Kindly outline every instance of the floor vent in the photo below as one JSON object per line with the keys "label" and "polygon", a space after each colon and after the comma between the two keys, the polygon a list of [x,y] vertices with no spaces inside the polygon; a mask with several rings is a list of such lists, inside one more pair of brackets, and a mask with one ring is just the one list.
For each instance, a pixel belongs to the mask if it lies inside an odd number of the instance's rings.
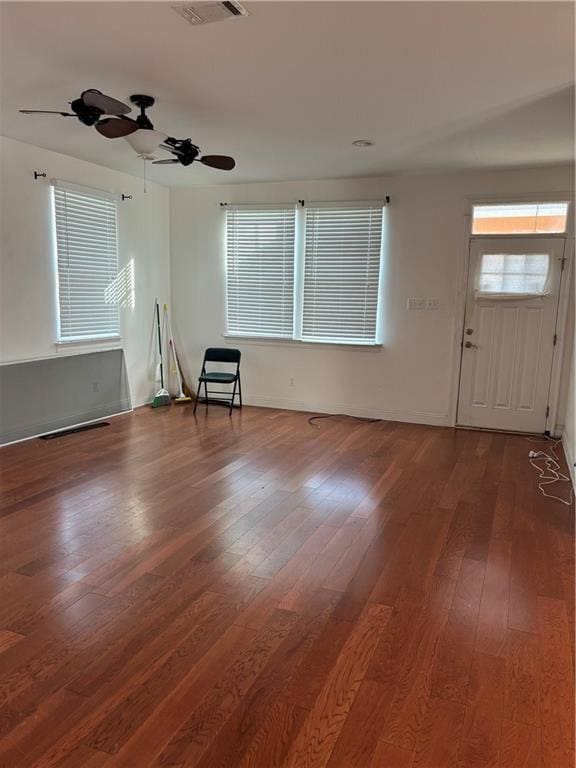
{"label": "floor vent", "polygon": [[39,439],[45,440],[49,440],[96,429],[111,425],[110,423],[105,421],[99,421],[101,422],[92,423],[71,428],[59,430],[55,432],[44,434],[39,436]]}
{"label": "floor vent", "polygon": [[200,2],[193,4],[183,4],[173,5],[172,9],[185,19],[191,24],[196,26],[249,15],[247,11],[240,3],[235,0],[224,0],[221,2]]}

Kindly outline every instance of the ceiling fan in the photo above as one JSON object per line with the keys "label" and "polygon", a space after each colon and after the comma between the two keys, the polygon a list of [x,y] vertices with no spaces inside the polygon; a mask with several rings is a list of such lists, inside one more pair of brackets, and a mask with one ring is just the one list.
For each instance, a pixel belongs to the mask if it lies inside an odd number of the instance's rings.
{"label": "ceiling fan", "polygon": [[82,92],[81,96],[70,103],[71,112],[47,110],[18,110],[25,114],[51,114],[67,117],[75,117],[86,126],[94,126],[99,133],[108,139],[125,138],[141,158],[153,161],[153,153],[158,147],[174,155],[172,159],[154,160],[154,164],[180,164],[186,167],[196,161],[208,166],[223,170],[231,170],[236,166],[233,158],[221,155],[205,155],[199,158],[200,150],[190,139],[176,139],[156,130],[145,111],[155,103],[154,97],[140,94],[132,95],[129,100],[140,109],[140,113],[134,120],[126,115],[132,111],[131,107],[94,89],[89,89]]}

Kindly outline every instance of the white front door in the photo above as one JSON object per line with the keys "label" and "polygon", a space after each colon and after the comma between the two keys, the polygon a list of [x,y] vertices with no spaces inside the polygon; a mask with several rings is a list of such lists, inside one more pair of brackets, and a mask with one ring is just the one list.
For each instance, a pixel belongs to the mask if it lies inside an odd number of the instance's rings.
{"label": "white front door", "polygon": [[511,431],[542,433],[546,427],[549,388],[555,340],[555,328],[565,243],[564,238],[516,237],[488,237],[471,239],[457,420],[459,425]]}

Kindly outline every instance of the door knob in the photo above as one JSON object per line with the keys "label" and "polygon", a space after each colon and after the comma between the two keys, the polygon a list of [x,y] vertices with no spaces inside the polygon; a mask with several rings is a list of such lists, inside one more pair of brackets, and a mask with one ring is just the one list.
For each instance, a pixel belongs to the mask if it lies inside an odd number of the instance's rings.
{"label": "door knob", "polygon": [[469,341],[466,341],[464,346],[467,348],[478,348],[478,346]]}
{"label": "door knob", "polygon": [[465,334],[469,335],[473,334],[474,330],[473,328],[466,328]]}

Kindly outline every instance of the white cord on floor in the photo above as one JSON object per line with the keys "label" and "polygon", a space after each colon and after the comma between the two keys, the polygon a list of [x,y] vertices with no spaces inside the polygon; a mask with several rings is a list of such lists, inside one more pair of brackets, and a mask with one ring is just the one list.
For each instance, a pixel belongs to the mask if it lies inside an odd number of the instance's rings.
{"label": "white cord on floor", "polygon": [[[555,448],[562,441],[549,439],[553,444],[550,449],[549,453],[542,451],[530,451],[528,455],[529,459],[531,465],[536,468],[539,474],[539,481],[538,486],[541,492],[545,497],[554,499],[566,505],[571,506],[573,502],[573,491],[570,477],[560,471],[561,467]],[[567,482],[570,488],[568,500],[546,492],[545,487],[558,482]],[[544,461],[545,466],[538,464],[539,461]],[[533,438],[531,441],[537,442]]]}

